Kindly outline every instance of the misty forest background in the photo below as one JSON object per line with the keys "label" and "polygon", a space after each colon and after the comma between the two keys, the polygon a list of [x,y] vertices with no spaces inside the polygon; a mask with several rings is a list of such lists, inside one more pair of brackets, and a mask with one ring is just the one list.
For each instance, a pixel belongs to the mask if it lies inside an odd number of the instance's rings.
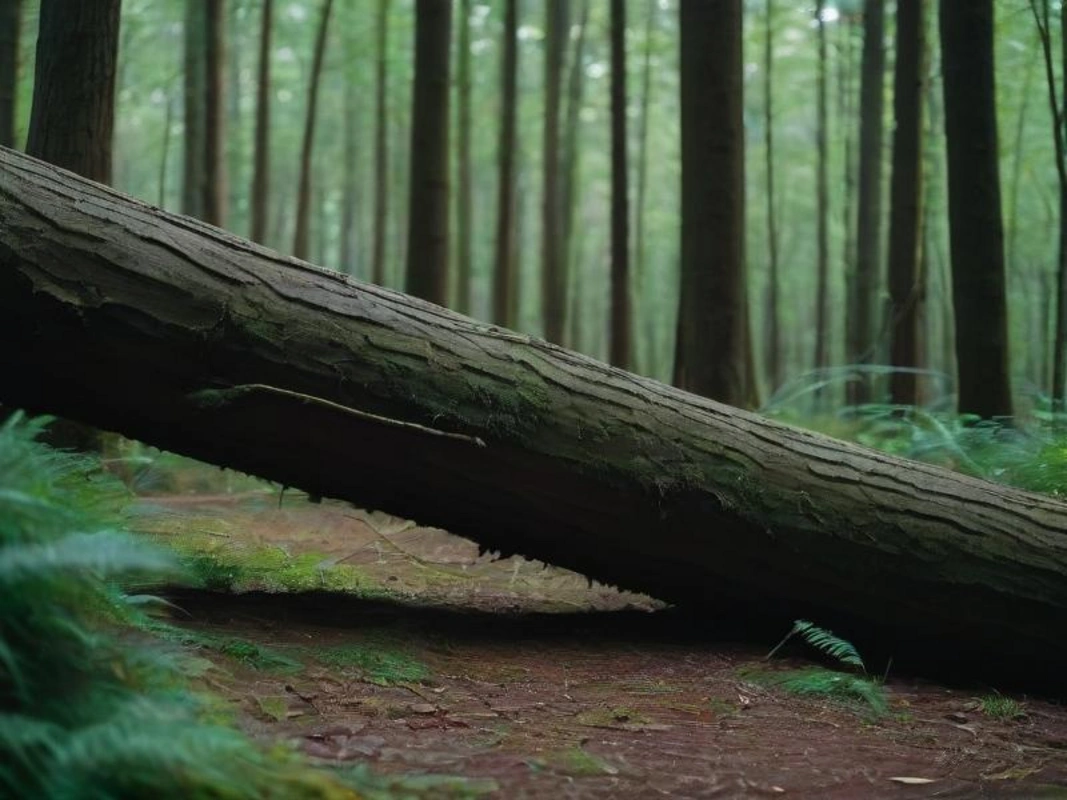
{"label": "misty forest background", "polygon": [[[664,381],[676,380],[675,354],[681,273],[682,99],[678,0],[456,1],[450,40],[448,305],[539,337],[547,334],[543,287],[547,241],[559,242],[565,311],[561,331],[548,337],[605,361],[612,358],[612,33],[624,40],[630,346],[623,366]],[[210,218],[231,231],[328,267],[404,290],[409,230],[416,5],[412,0],[324,0],[320,2],[224,2],[219,37],[209,38],[203,4],[181,0],[123,0],[121,14],[112,177],[114,187],[164,208]],[[888,370],[892,324],[887,274],[899,4],[879,0],[803,3],[756,0],[743,3],[744,241],[752,378],[743,396],[718,398],[782,413],[889,399]],[[994,4],[995,102],[1014,412],[1048,409],[1052,395],[1061,201],[1052,97],[1062,98],[1060,6],[1037,0],[998,0]],[[921,281],[911,290],[918,303],[919,403],[952,411],[956,372],[944,105],[937,8],[923,13],[920,247],[915,255]],[[203,145],[209,40],[220,46],[224,155],[213,179],[222,203],[209,216],[203,207]],[[21,6],[13,144],[23,148],[30,122],[39,3],[26,0]],[[265,9],[270,8],[268,185],[255,184],[257,99]],[[505,319],[494,306],[494,278],[504,226],[515,241],[507,256],[516,279]],[[515,140],[507,147],[507,56],[509,38],[516,58]],[[514,216],[501,220],[501,168],[507,154],[514,166]],[[546,232],[545,181],[559,181],[562,223]],[[298,231],[302,158],[309,157],[308,230]],[[304,149],[311,86],[318,84],[311,150]],[[873,145],[865,179],[861,118],[864,108]],[[874,278],[866,299],[855,291],[860,262]],[[464,216],[463,181],[469,180],[469,228]],[[253,197],[266,203],[254,231]],[[323,29],[321,72],[316,75],[316,47]],[[856,378],[866,362],[869,385]]]}

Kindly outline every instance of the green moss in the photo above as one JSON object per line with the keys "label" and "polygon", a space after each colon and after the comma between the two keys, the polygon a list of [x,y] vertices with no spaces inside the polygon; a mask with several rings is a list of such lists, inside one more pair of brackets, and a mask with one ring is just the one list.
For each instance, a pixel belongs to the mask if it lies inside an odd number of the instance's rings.
{"label": "green moss", "polygon": [[288,705],[287,698],[280,696],[264,696],[254,698],[261,715],[269,719],[279,722],[283,721],[287,718],[288,710]]}
{"label": "green moss", "polygon": [[430,670],[426,665],[403,652],[370,644],[349,644],[328,648],[318,648],[307,651],[310,656],[325,666],[340,670],[353,669],[361,673],[366,680],[382,685],[388,685],[423,682],[429,678]]}
{"label": "green moss", "polygon": [[576,777],[590,777],[608,774],[615,774],[619,771],[599,758],[589,753],[580,747],[576,746],[551,756],[546,760],[548,764],[569,775]]}

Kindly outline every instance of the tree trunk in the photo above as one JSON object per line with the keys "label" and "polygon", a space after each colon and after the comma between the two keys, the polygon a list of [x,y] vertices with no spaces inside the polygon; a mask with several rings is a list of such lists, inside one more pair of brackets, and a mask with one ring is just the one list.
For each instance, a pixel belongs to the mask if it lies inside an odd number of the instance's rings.
{"label": "tree trunk", "polygon": [[412,95],[411,140],[406,287],[408,293],[443,306],[448,302],[449,220],[449,114],[452,0],[416,0],[414,85]]}
{"label": "tree trunk", "polygon": [[1012,416],[1003,231],[1002,227],[995,101],[993,33],[994,11],[992,0],[972,0],[964,3],[940,0],[940,30],[948,168],[949,213],[953,295],[955,313],[959,411],[984,418]]}
{"label": "tree trunk", "polygon": [[203,181],[203,198],[202,219],[208,223],[221,227],[226,226],[228,187],[227,189],[225,117],[225,62],[226,58],[225,3],[220,0],[202,0],[207,7],[204,13],[206,46],[205,65],[205,93],[204,136],[205,148],[202,155],[205,165]]}
{"label": "tree trunk", "polygon": [[[851,364],[866,364],[875,361],[877,347],[874,334],[878,326],[881,273],[880,260],[881,242],[880,233],[883,159],[882,145],[883,133],[885,53],[884,40],[884,0],[865,0],[863,19],[863,47],[861,59],[860,112],[855,283],[852,296],[847,304],[847,361]],[[850,404],[862,404],[871,400],[871,388],[868,376],[862,372],[857,380],[849,381],[847,395]]]}
{"label": "tree trunk", "polygon": [[472,122],[471,24],[472,0],[460,0],[458,41],[457,46],[457,190],[457,232],[457,271],[455,307],[460,313],[468,314],[472,311],[473,240],[473,222],[474,216],[473,197]]}
{"label": "tree trunk", "polygon": [[387,232],[388,204],[388,111],[387,104],[388,74],[387,65],[389,0],[378,0],[376,32],[376,90],[375,113],[375,186],[373,240],[371,280],[379,285],[385,284],[385,244]]}
{"label": "tree trunk", "polygon": [[634,352],[635,366],[634,371],[648,375],[654,374],[654,351],[656,319],[651,312],[650,297],[657,295],[650,284],[647,266],[646,225],[646,203],[648,184],[648,171],[649,137],[651,113],[653,44],[658,12],[658,0],[647,0],[646,19],[640,98],[634,221],[634,279],[636,283],[635,326],[637,333]]}
{"label": "tree trunk", "polygon": [[[359,217],[358,212],[361,207],[361,191],[363,184],[359,156],[361,121],[361,91],[351,70],[346,70],[344,93],[343,157],[344,171],[342,182],[342,196],[338,251],[338,268],[347,274],[366,278],[360,267],[359,249],[363,245],[359,229]],[[356,15],[352,13],[344,26],[347,33],[351,37],[352,19]],[[349,38],[347,52],[356,52],[358,44]]]}
{"label": "tree trunk", "polygon": [[0,146],[14,147],[15,143],[19,53],[22,15],[21,10],[23,0],[0,0]]}
{"label": "tree trunk", "polygon": [[891,363],[895,369],[889,382],[892,403],[913,406],[919,404],[918,375],[914,370],[921,365],[920,308],[924,298],[924,278],[919,271],[920,260],[923,183],[922,162],[922,146],[925,63],[925,3],[921,0],[914,0],[899,5],[897,13],[897,48],[895,69],[894,102],[895,129],[893,143],[889,247],[889,264]]}
{"label": "tree trunk", "polygon": [[34,156],[102,183],[111,182],[116,73],[119,39],[120,0],[104,0],[88,3],[77,0],[44,0],[41,4],[32,110],[26,151]]}
{"label": "tree trunk", "polygon": [[566,288],[562,266],[563,255],[561,233],[562,216],[561,197],[561,164],[563,156],[561,144],[561,117],[562,83],[566,46],[569,36],[568,0],[546,0],[545,66],[545,106],[542,143],[542,233],[541,248],[542,310],[544,337],[551,342],[562,345],[566,318]]}
{"label": "tree trunk", "polygon": [[827,46],[824,13],[824,0],[817,0],[815,13],[817,34],[816,119],[816,233],[817,237],[816,272],[816,312],[814,366],[816,370],[825,370],[829,365],[829,313],[829,180],[827,74]]}
{"label": "tree trunk", "polygon": [[273,0],[263,0],[261,21],[256,112],[253,181],[251,189],[251,239],[259,243],[264,243],[267,230],[270,186],[270,101],[272,89],[271,82],[271,62],[273,15]]}
{"label": "tree trunk", "polygon": [[312,181],[312,157],[314,145],[319,90],[333,0],[324,0],[315,45],[308,89],[306,111],[300,160],[295,227],[293,247],[293,256],[302,259],[309,259],[310,235],[310,221],[312,201],[311,185]]}
{"label": "tree trunk", "polygon": [[610,325],[610,364],[623,369],[630,369],[632,354],[631,338],[632,334],[629,256],[629,217],[627,127],[626,58],[626,27],[625,0],[612,0],[610,28],[611,48],[611,267],[610,294],[611,298]]}
{"label": "tree trunk", "polygon": [[748,397],[745,305],[747,301],[744,276],[744,131],[742,113],[741,0],[682,0],[679,7],[681,29],[682,269],[674,384],[681,388],[741,407]]}
{"label": "tree trunk", "polygon": [[497,221],[493,284],[493,322],[504,327],[514,327],[516,320],[517,276],[514,261],[516,229],[515,162],[517,142],[518,16],[518,0],[506,0],[503,33],[503,52],[501,102],[501,123],[498,147],[498,188]]}
{"label": "tree trunk", "polygon": [[779,233],[777,219],[775,181],[773,91],[774,36],[773,32],[774,12],[774,0],[766,0],[765,17],[763,70],[765,170],[765,193],[767,225],[768,263],[768,277],[765,332],[766,340],[764,344],[766,367],[772,393],[784,384],[784,369],[781,345],[779,295],[780,284],[779,265]]}
{"label": "tree trunk", "polygon": [[183,116],[184,124],[184,154],[181,211],[186,215],[203,218],[203,209],[205,172],[205,104],[206,94],[205,51],[205,0],[186,0],[186,12],[184,22]]}
{"label": "tree trunk", "polygon": [[583,571],[592,577],[705,609],[733,622],[815,620],[875,653],[894,652],[894,671],[914,657],[943,657],[958,674],[1012,673],[1061,691],[1067,651],[1061,625],[1067,610],[1067,507],[1060,502],[848,445],[703,399],[530,338],[486,326],[427,303],[286,258],[189,219],[169,214],[10,150],[0,148],[0,371],[0,403],[73,416],[179,452],[470,535],[488,549],[516,552]]}

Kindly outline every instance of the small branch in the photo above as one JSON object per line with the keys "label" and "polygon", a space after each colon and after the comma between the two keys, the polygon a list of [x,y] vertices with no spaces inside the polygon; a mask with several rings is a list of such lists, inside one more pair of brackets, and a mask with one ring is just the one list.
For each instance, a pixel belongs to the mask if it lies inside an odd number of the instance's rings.
{"label": "small branch", "polygon": [[355,418],[374,423],[414,431],[418,433],[466,442],[483,448],[488,445],[479,437],[444,431],[415,423],[398,420],[352,408],[326,399],[264,384],[255,383],[235,386],[220,390],[202,390],[189,395],[189,400],[202,407],[214,407],[228,405],[244,395],[255,392],[270,394],[329,409]]}

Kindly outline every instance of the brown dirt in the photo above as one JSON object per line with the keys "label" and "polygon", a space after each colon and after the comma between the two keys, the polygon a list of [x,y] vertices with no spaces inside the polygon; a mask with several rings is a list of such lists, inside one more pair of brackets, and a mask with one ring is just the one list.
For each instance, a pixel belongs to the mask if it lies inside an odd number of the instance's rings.
{"label": "brown dirt", "polygon": [[[766,670],[805,665],[792,659],[764,660],[768,648],[713,642],[699,621],[638,595],[623,595],[567,572],[520,560],[480,557],[473,543],[335,504],[278,503],[247,497],[157,499],[152,503],[193,526],[223,522],[231,545],[280,548],[289,555],[315,551],[359,565],[374,588],[405,603],[385,603],[332,594],[285,595],[181,593],[174,599],[189,615],[182,626],[271,648],[303,665],[299,672],[261,671],[211,651],[204,654],[225,668],[210,673],[209,683],[237,706],[243,724],[258,737],[293,741],[313,758],[345,763],[367,762],[380,774],[444,773],[483,781],[466,786],[501,798],[744,797],[846,798],[917,797],[1067,797],[1067,709],[1053,703],[1020,697],[1026,714],[1012,721],[984,715],[977,698],[992,691],[953,689],[892,676],[886,683],[892,713],[879,719],[831,700],[793,696],[762,685],[754,675]],[[376,680],[372,671],[335,655],[354,652],[390,653],[427,668],[421,679]],[[906,786],[893,778],[921,778],[932,782]]]}

